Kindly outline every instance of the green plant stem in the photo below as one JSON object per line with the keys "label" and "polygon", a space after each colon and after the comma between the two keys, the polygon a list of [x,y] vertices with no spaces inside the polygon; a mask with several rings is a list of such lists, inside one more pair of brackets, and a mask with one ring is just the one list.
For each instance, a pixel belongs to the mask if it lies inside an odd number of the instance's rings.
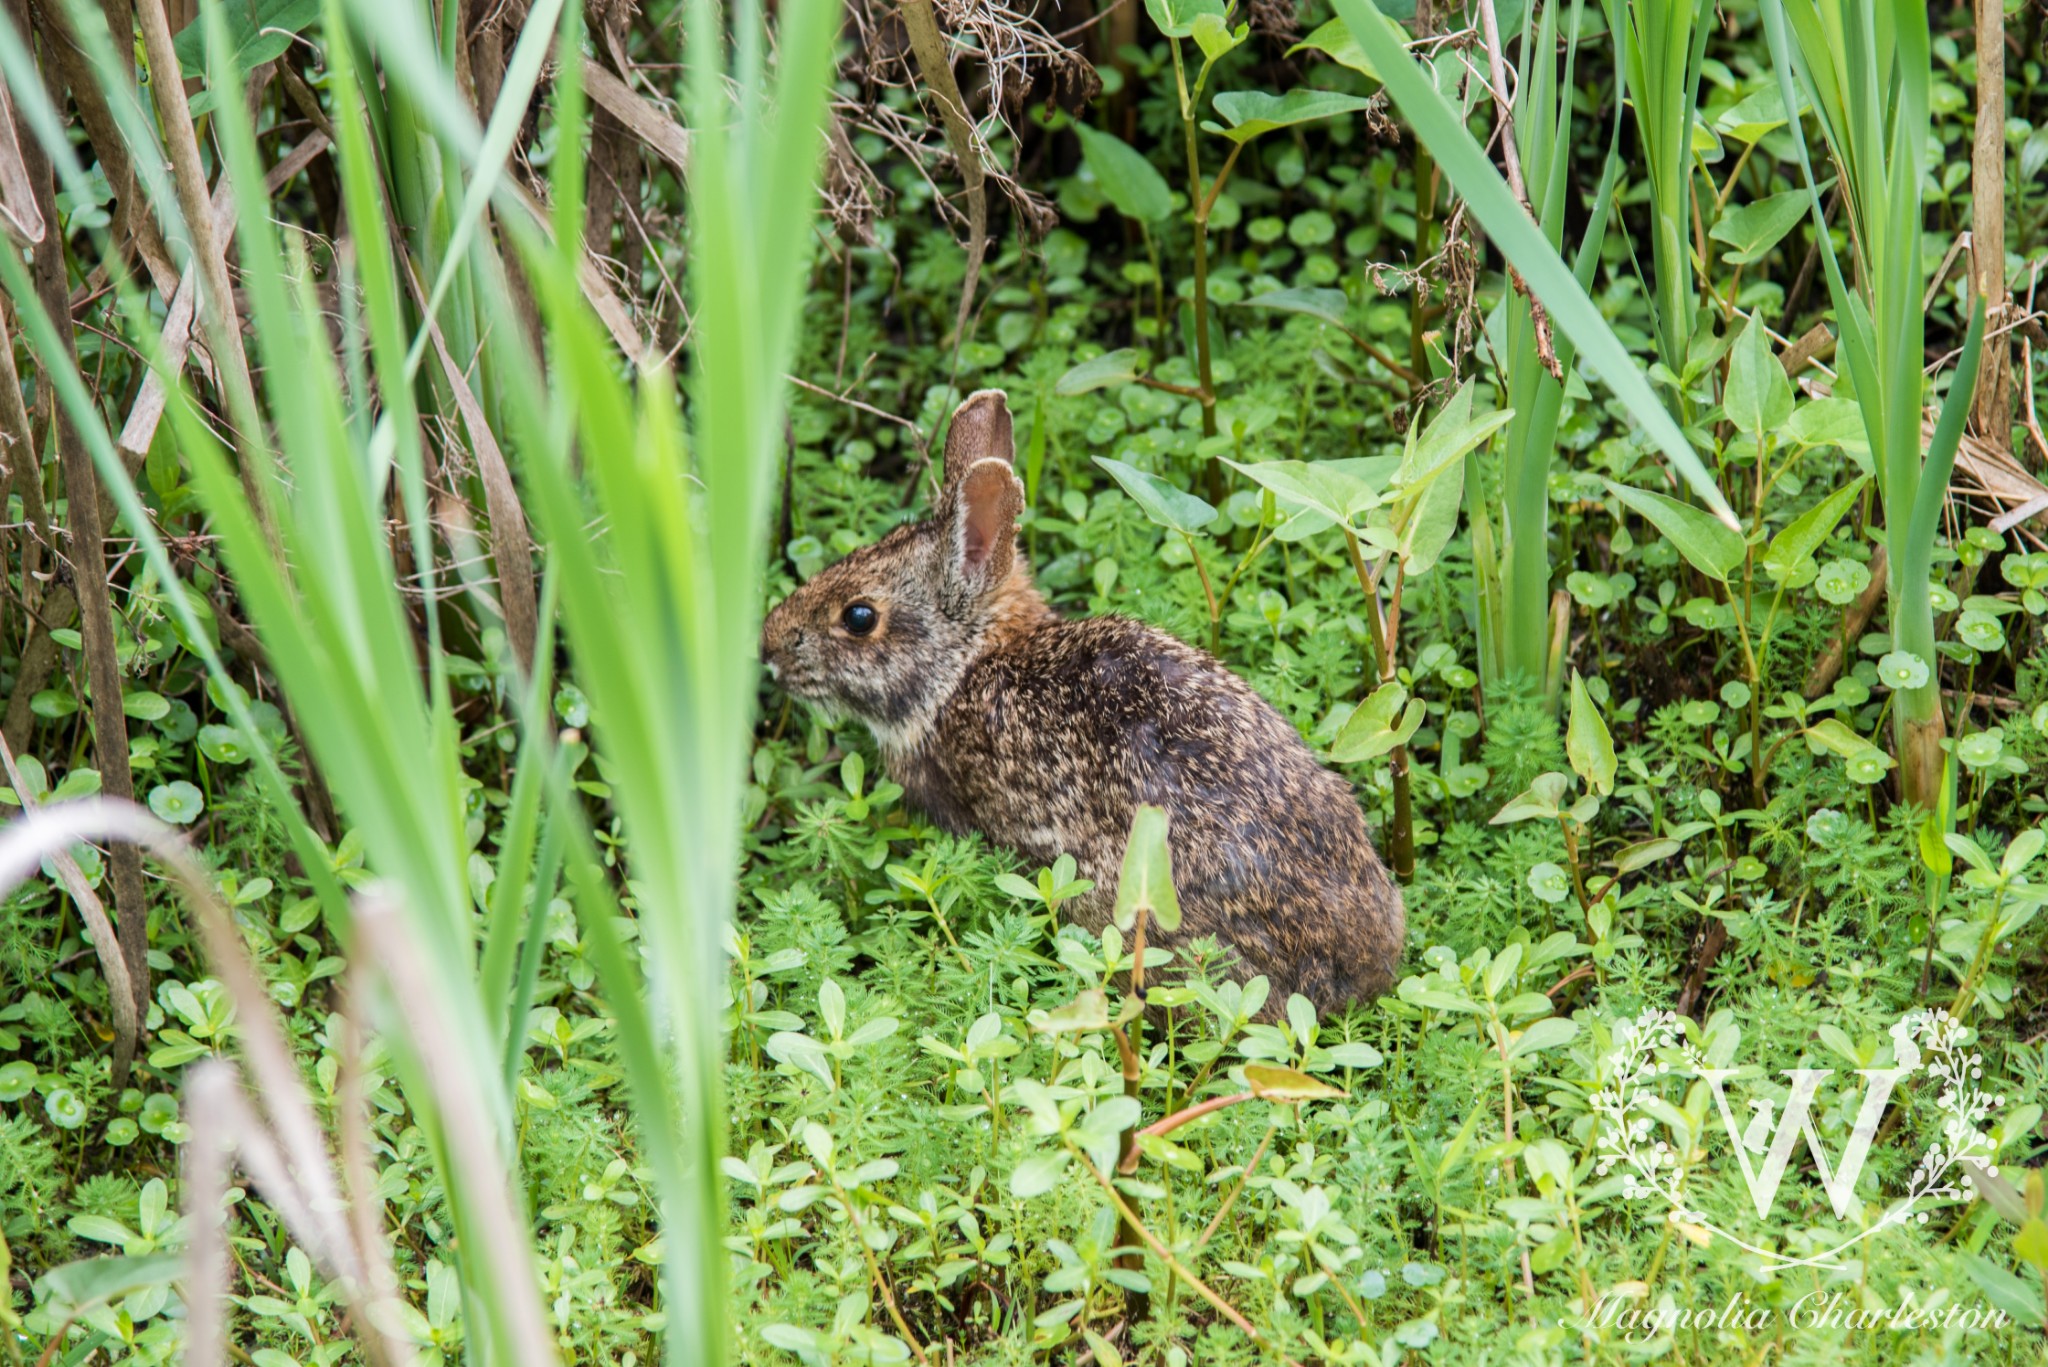
{"label": "green plant stem", "polygon": [[1272,1349],[1286,1367],[1302,1366],[1277,1350],[1242,1313],[1212,1289],[1176,1258],[1172,1253],[1141,1221],[1112,1181],[1069,1139],[1062,1139],[1068,1150],[1103,1188],[1125,1223],[1179,1280],[1186,1284],[1261,1348]]}
{"label": "green plant stem", "polygon": [[[1400,584],[1398,567],[1392,606],[1383,618],[1377,588],[1378,575],[1367,569],[1356,534],[1345,528],[1346,543],[1357,581],[1366,600],[1366,618],[1374,654],[1375,673],[1381,685],[1397,681],[1396,646]],[[1404,742],[1388,751],[1394,802],[1394,816],[1387,849],[1395,878],[1404,883],[1412,879],[1415,865],[1408,748]]]}
{"label": "green plant stem", "polygon": [[[1203,430],[1205,437],[1217,436],[1216,401],[1209,329],[1208,262],[1206,235],[1207,214],[1200,163],[1195,103],[1200,91],[1189,91],[1180,40],[1174,38],[1170,43],[1183,127],[1190,203],[1196,211],[1193,251],[1194,290],[1193,311]],[[1222,480],[1221,466],[1210,463],[1210,502],[1221,502]]]}
{"label": "green plant stem", "polygon": [[852,1199],[835,1177],[830,1177],[831,1185],[855,1230],[856,1238],[873,1280],[898,1331],[922,1367],[929,1367],[929,1359],[901,1313],[891,1287],[865,1237],[865,1226]]}
{"label": "green plant stem", "polygon": [[[1210,628],[1210,649],[1212,654],[1221,654],[1220,632],[1221,608],[1207,569],[1192,536],[1182,530],[1181,534],[1189,551],[1204,591]],[[1230,581],[1234,584],[1236,576]]]}
{"label": "green plant stem", "polygon": [[1211,1241],[1266,1152],[1279,1127],[1276,1115],[1230,1189],[1195,1244],[1193,1254],[1198,1255]]}

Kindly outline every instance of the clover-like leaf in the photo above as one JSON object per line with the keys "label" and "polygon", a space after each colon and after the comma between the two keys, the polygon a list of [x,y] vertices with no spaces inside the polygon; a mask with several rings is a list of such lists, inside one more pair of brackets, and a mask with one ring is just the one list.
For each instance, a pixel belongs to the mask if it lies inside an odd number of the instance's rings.
{"label": "clover-like leaf", "polygon": [[149,809],[162,820],[173,825],[188,825],[196,821],[205,808],[204,797],[198,788],[186,781],[179,780],[170,783],[158,785],[151,790],[147,798]]}
{"label": "clover-like leaf", "polygon": [[1915,653],[1895,649],[1881,657],[1876,667],[1880,680],[1895,691],[1910,691],[1925,686],[1931,677],[1928,663]]}

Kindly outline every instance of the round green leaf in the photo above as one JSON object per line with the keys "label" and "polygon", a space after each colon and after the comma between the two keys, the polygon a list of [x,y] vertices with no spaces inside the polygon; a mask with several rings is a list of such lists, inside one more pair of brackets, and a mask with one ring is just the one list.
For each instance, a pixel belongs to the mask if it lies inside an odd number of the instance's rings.
{"label": "round green leaf", "polygon": [[159,818],[173,825],[188,825],[197,820],[204,810],[204,799],[199,789],[187,781],[179,780],[166,784],[161,784],[152,789],[148,796],[148,806]]}

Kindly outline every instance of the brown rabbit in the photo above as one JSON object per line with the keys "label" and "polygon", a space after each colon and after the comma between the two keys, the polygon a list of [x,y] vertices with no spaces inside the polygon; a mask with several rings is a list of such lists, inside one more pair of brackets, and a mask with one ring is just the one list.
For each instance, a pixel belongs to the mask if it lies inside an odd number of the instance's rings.
{"label": "brown rabbit", "polygon": [[1150,626],[1118,616],[1066,621],[1049,607],[1014,545],[1024,491],[1013,470],[1012,420],[1002,391],[971,394],[955,413],[944,450],[945,483],[933,515],[841,560],[795,591],[766,618],[762,655],[786,692],[831,714],[868,724],[890,775],[940,827],[979,832],[1042,866],[1066,852],[1096,888],[1069,905],[1079,923],[1098,930],[1110,916],[1126,839],[1138,804],[1166,809],[1183,927],[1155,944],[1211,934],[1237,950],[1245,973],[1270,979],[1269,1014],[1298,991],[1327,1011],[1386,991],[1402,954],[1406,924],[1401,896],[1375,852],[1350,785],[1320,766],[1293,726],[1218,660]]}

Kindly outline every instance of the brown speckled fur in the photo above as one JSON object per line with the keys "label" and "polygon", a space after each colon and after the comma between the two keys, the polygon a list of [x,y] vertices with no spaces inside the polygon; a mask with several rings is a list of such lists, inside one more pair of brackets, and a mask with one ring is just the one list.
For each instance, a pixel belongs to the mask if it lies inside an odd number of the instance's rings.
{"label": "brown speckled fur", "polygon": [[[1108,919],[1134,808],[1145,802],[1165,807],[1183,923],[1178,935],[1150,937],[1167,945],[1210,934],[1236,949],[1245,975],[1266,974],[1272,986],[1268,1015],[1299,991],[1325,1011],[1374,997],[1390,986],[1406,938],[1402,897],[1375,852],[1350,785],[1320,766],[1293,727],[1220,661],[1152,627],[1120,616],[1064,621],[1044,602],[1013,542],[1023,493],[1012,469],[1011,419],[1000,391],[979,391],[956,412],[945,452],[946,483],[931,520],[899,529],[820,573],[771,612],[763,630],[762,655],[789,694],[870,725],[890,774],[916,805],[946,830],[979,832],[1041,866],[1069,853],[1096,890],[1068,905],[1075,919],[1094,930]],[[867,636],[855,636],[841,620],[852,603],[874,606],[881,621]]]}

